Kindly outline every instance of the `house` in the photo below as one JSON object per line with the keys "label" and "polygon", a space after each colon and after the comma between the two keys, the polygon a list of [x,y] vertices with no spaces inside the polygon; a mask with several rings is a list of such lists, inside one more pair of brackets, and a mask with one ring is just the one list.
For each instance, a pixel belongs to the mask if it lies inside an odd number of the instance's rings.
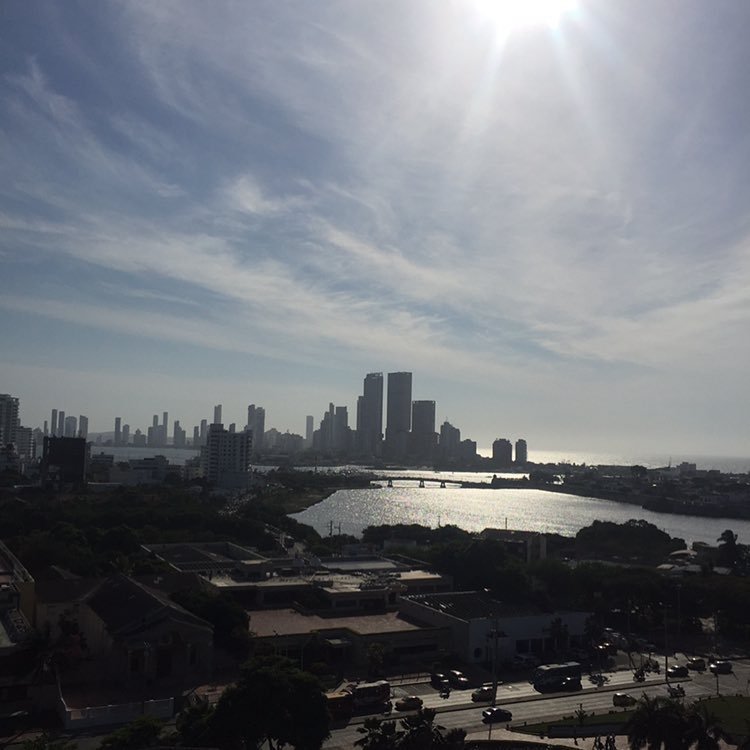
{"label": "house", "polygon": [[59,680],[58,708],[66,728],[80,728],[129,722],[145,712],[160,718],[171,718],[175,709],[174,697],[211,679],[213,664],[213,630],[211,625],[169,599],[164,591],[180,587],[180,581],[161,581],[157,575],[150,586],[122,574],[103,579],[74,579],[43,582],[37,587],[36,624],[41,633],[47,634],[57,661]]}

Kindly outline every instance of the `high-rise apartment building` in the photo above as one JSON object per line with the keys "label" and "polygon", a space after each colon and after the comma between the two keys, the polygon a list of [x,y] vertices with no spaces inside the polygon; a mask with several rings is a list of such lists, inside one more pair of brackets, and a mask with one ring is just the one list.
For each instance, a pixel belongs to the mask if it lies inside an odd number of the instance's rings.
{"label": "high-rise apartment building", "polygon": [[8,444],[16,442],[16,431],[20,427],[19,412],[19,399],[8,394],[0,394],[0,446],[4,446]]}
{"label": "high-rise apartment building", "polygon": [[186,443],[186,431],[181,428],[179,420],[174,421],[173,439],[173,443],[174,447],[180,448],[185,447]]}
{"label": "high-rise apartment building", "polygon": [[63,437],[65,433],[65,412],[60,410],[58,413],[58,421],[56,435],[60,437]]}
{"label": "high-rise apartment building", "polygon": [[362,454],[372,456],[379,456],[382,448],[383,392],[383,373],[370,373],[365,376],[363,386],[363,395],[358,398],[357,409],[357,450]]}
{"label": "high-rise apartment building", "polygon": [[88,417],[84,415],[80,415],[78,422],[78,431],[77,436],[82,438],[87,439],[88,435]]}
{"label": "high-rise apartment building", "polygon": [[57,409],[53,408],[51,411],[50,427],[49,430],[51,436],[56,435],[57,431]]}
{"label": "high-rise apartment building", "polygon": [[265,408],[258,406],[255,410],[255,414],[252,428],[253,440],[253,447],[256,452],[261,451],[264,446],[265,424]]}
{"label": "high-rise apartment building", "polygon": [[121,444],[125,446],[129,445],[130,435],[130,428],[129,424],[122,425],[121,438]]}
{"label": "high-rise apartment building", "polygon": [[444,460],[457,459],[460,455],[461,434],[459,429],[453,426],[446,420],[442,425],[440,430],[439,447],[439,454]]}
{"label": "high-rise apartment building", "polygon": [[121,417],[116,417],[114,425],[114,445],[116,446],[120,445],[122,441],[121,422]]}
{"label": "high-rise apartment building", "polygon": [[311,449],[313,441],[314,425],[314,419],[313,415],[306,415],[306,421],[305,440],[304,445],[305,449]]}
{"label": "high-rise apartment building", "polygon": [[74,416],[69,416],[65,418],[64,425],[64,437],[69,438],[75,438],[77,435],[77,418]]}
{"label": "high-rise apartment building", "polygon": [[348,454],[350,447],[350,438],[351,432],[348,423],[348,410],[346,406],[336,406],[333,415],[331,447],[332,451],[339,454]]}
{"label": "high-rise apartment building", "polygon": [[200,445],[200,428],[196,425],[193,429],[193,435],[192,446],[194,447]]}
{"label": "high-rise apartment building", "polygon": [[252,434],[248,431],[230,433],[222,424],[212,424],[208,431],[206,446],[202,450],[201,460],[205,478],[211,484],[229,488],[246,487],[250,479],[251,458],[253,446]]}
{"label": "high-rise apartment building", "polygon": [[200,445],[202,446],[206,444],[207,436],[207,431],[208,427],[206,418],[200,421]]}
{"label": "high-rise apartment building", "polygon": [[510,440],[503,438],[498,438],[493,442],[492,449],[493,456],[492,454],[493,463],[498,467],[504,468],[512,466],[512,445]]}
{"label": "high-rise apartment building", "polygon": [[435,401],[419,400],[412,402],[411,437],[410,451],[417,460],[424,461],[431,461],[434,457],[437,444],[437,434],[435,430]]}
{"label": "high-rise apartment building", "polygon": [[214,406],[213,424],[222,424],[222,405],[220,404]]}
{"label": "high-rise apartment building", "polygon": [[388,374],[387,397],[386,451],[389,458],[399,460],[406,456],[411,425],[412,377],[412,372],[395,372]]}
{"label": "high-rise apartment building", "polygon": [[528,458],[527,443],[525,439],[517,439],[515,445],[515,463],[518,465],[524,465],[528,462]]}
{"label": "high-rise apartment building", "polygon": [[168,412],[164,411],[162,417],[161,443],[165,446],[168,444],[169,431],[168,426]]}

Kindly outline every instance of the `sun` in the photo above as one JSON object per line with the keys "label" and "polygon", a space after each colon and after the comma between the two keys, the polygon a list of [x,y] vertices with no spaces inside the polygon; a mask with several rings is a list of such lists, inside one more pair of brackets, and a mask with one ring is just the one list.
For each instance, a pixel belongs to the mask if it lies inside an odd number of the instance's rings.
{"label": "sun", "polygon": [[577,5],[577,0],[473,0],[478,11],[487,21],[496,25],[499,31],[507,33],[526,26],[542,25],[554,28],[561,20],[563,16],[575,9]]}

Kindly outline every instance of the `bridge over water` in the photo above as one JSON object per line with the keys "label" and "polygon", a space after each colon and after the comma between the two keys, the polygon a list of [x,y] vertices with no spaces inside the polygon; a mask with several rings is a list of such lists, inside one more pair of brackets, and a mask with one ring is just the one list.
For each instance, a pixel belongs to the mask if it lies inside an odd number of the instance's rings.
{"label": "bridge over water", "polygon": [[391,476],[386,477],[379,477],[376,481],[385,483],[384,486],[393,487],[393,482],[406,481],[418,483],[418,487],[436,487],[445,488],[449,486],[461,487],[463,482],[455,480],[433,479],[429,479],[419,476],[401,476],[397,477]]}

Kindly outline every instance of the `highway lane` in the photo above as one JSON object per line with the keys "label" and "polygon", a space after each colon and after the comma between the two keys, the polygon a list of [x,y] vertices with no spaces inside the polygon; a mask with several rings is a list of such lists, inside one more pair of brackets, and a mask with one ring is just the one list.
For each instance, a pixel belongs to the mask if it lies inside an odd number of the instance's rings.
{"label": "highway lane", "polygon": [[[606,717],[609,712],[616,710],[612,703],[612,697],[615,691],[626,692],[638,698],[644,693],[652,696],[668,694],[663,674],[650,676],[646,683],[634,683],[631,672],[623,671],[607,674],[608,680],[604,687],[596,688],[584,677],[584,691],[567,694],[540,695],[526,682],[511,683],[499,685],[497,705],[510,709],[513,714],[512,727],[517,728],[524,725],[553,720],[572,715],[581,705],[585,711]],[[426,706],[438,710],[437,723],[447,729],[459,727],[471,734],[488,731],[488,726],[482,723],[482,711],[489,703],[471,703],[470,691],[453,690],[449,699],[441,699],[433,689],[426,685],[397,687],[394,692],[397,697],[410,694],[420,694]],[[692,673],[689,679],[671,681],[680,685],[685,689],[685,701],[716,694],[716,677],[707,671],[703,673]],[[719,675],[719,689],[722,694],[746,694],[750,684],[750,663],[737,662],[731,675]],[[345,727],[336,729],[324,746],[330,750],[353,747],[354,741],[363,735],[356,730],[362,726],[363,717],[357,717]],[[396,721],[406,715],[395,711],[383,718]]]}

